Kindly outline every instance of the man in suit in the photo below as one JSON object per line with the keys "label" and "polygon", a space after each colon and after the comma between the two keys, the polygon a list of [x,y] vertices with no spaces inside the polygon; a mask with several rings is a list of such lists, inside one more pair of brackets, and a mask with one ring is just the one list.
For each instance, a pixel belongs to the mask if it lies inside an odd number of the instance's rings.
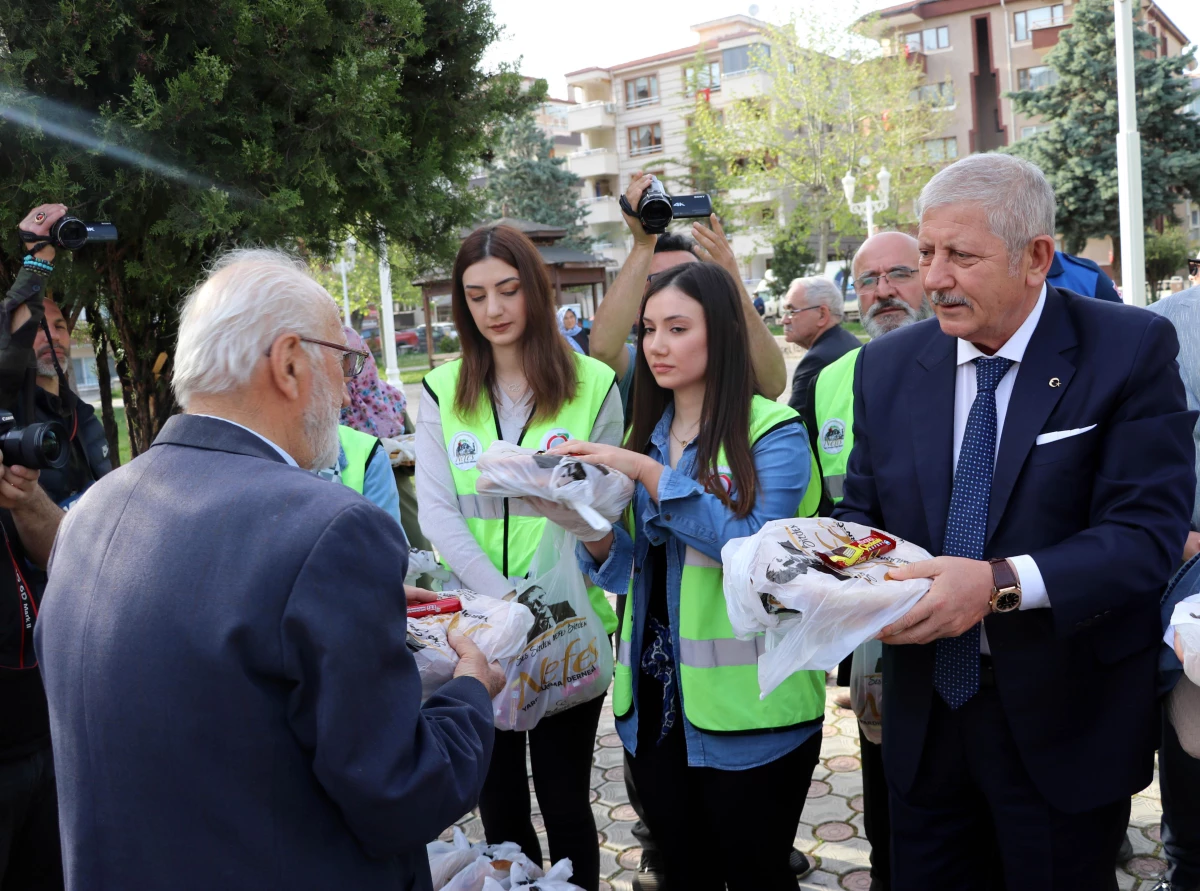
{"label": "man in suit", "polygon": [[67,885],[74,889],[430,889],[425,844],[475,804],[488,767],[493,739],[492,698],[504,684],[501,675],[468,640],[453,640],[461,658],[454,679],[423,704],[416,665],[405,647],[405,540],[395,520],[347,487],[332,486],[311,473],[336,459],[344,378],[361,371],[363,355],[347,349],[331,297],[287,256],[269,250],[228,254],[189,299],[182,314],[173,385],[186,414],[169,419],[150,451],[93,485],[67,517],[57,539],[36,637],[50,709]]}
{"label": "man in suit", "polygon": [[936,558],[892,572],[898,578],[931,578],[932,588],[905,617],[883,630],[885,706],[883,753],[891,794],[894,889],[1115,889],[1114,860],[1128,820],[1131,795],[1151,782],[1157,731],[1155,669],[1161,632],[1157,602],[1183,551],[1194,489],[1192,424],[1174,359],[1179,345],[1170,324],[1142,310],[1061,292],[1044,284],[1054,253],[1055,200],[1038,168],[1009,155],[972,155],[942,170],[924,187],[919,203],[920,277],[938,316],[871,342],[860,352],[855,377],[854,443],[838,517],[892,532],[929,550]]}
{"label": "man in suit", "polygon": [[790,285],[784,299],[781,311],[785,339],[804,348],[807,352],[798,364],[793,374],[792,393],[788,404],[804,418],[808,413],[808,401],[815,378],[824,368],[848,352],[861,346],[858,339],[841,325],[843,318],[843,296],[839,287],[830,280],[821,277],[797,278]]}

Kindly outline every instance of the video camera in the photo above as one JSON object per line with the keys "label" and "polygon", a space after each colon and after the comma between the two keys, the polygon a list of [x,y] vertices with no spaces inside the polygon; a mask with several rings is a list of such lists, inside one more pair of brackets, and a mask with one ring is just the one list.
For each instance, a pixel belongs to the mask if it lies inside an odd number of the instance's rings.
{"label": "video camera", "polygon": [[19,232],[21,239],[28,243],[47,242],[55,247],[73,251],[78,250],[90,242],[114,242],[118,240],[117,228],[111,222],[85,222],[71,216],[64,216],[53,224],[47,236],[42,236],[23,230]]}
{"label": "video camera", "polygon": [[69,437],[64,425],[56,421],[31,424],[23,428],[17,427],[15,418],[11,412],[0,410],[0,454],[6,466],[18,465],[32,469],[61,469],[67,465],[69,458],[67,445]]}
{"label": "video camera", "polygon": [[619,203],[624,212],[639,219],[645,232],[649,234],[662,234],[674,218],[705,218],[712,214],[712,203],[709,195],[703,193],[671,197],[666,193],[665,188],[657,177],[651,176],[652,180],[639,202],[636,212],[630,206],[625,196],[621,196]]}

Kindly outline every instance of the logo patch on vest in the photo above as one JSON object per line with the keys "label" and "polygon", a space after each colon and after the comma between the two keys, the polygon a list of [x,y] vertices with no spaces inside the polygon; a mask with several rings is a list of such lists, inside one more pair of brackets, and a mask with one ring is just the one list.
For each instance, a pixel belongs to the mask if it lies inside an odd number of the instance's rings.
{"label": "logo patch on vest", "polygon": [[845,448],[846,428],[845,422],[841,419],[833,418],[825,422],[820,431],[818,441],[820,449],[826,454],[837,455]]}
{"label": "logo patch on vest", "polygon": [[550,430],[543,438],[540,446],[540,450],[544,451],[564,444],[572,438],[570,431],[565,428],[558,427]]}
{"label": "logo patch on vest", "polygon": [[451,441],[448,452],[450,460],[454,467],[459,470],[469,470],[475,467],[483,448],[479,440],[473,433],[463,431],[455,435]]}
{"label": "logo patch on vest", "polygon": [[732,495],[734,489],[731,468],[724,466],[717,467],[717,476],[716,478],[723,490],[728,495]]}

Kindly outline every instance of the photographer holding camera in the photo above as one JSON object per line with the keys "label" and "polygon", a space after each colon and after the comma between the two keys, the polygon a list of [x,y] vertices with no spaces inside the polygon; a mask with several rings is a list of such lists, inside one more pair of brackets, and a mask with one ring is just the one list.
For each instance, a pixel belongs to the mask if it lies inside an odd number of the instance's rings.
{"label": "photographer holding camera", "polygon": [[63,887],[55,779],[46,699],[33,646],[33,631],[45,582],[44,571],[64,511],[54,503],[59,491],[46,492],[41,471],[63,474],[77,434],[70,436],[48,395],[74,397],[56,373],[52,395],[37,387],[44,376],[34,350],[45,315],[45,287],[61,232],[54,225],[67,214],[63,205],[43,205],[30,212],[19,226],[27,252],[22,268],[0,309],[0,452],[0,534],[6,546],[0,550],[0,698],[6,713],[0,724],[0,889],[57,889]]}

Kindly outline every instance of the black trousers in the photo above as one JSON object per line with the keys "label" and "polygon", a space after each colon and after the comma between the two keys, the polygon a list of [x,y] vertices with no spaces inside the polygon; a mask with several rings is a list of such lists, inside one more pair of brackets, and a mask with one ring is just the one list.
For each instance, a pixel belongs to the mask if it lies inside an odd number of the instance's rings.
{"label": "black trousers", "polygon": [[1012,891],[1116,891],[1115,861],[1130,815],[1129,798],[1078,815],[1057,810],[1042,798],[1024,769],[995,687],[984,686],[966,704],[952,712],[934,692],[929,726],[918,772],[912,789],[903,794],[891,786],[892,856],[892,888],[896,891],[991,891],[1000,887]]}
{"label": "black trousers", "polygon": [[657,742],[660,728],[661,688],[645,675],[639,677],[639,714],[647,719],[639,722],[638,754],[628,759],[649,828],[665,868],[669,891],[796,891],[799,882],[788,864],[806,794],[792,794],[796,789],[807,790],[820,753],[822,738],[819,732],[792,752],[763,766],[736,771],[688,767],[683,727],[678,722],[660,746]]}
{"label": "black trousers", "polygon": [[860,726],[859,731],[860,736],[864,809],[864,828],[871,847],[870,861],[872,882],[870,891],[888,891],[891,887],[891,829],[889,796],[883,762],[881,745],[872,742],[864,736]]}
{"label": "black trousers", "polygon": [[1162,740],[1159,752],[1159,778],[1163,810],[1161,830],[1166,858],[1170,864],[1165,877],[1171,884],[1173,891],[1200,891],[1200,759],[1193,758],[1184,751],[1164,708],[1162,720]]}
{"label": "black trousers", "polygon": [[595,740],[604,697],[600,697],[543,720],[529,732],[497,731],[491,763],[480,798],[480,811],[487,843],[518,842],[523,852],[536,863],[542,864],[542,852],[531,817],[531,801],[526,761],[526,740],[527,736],[535,791],[546,829],[552,862],[570,857],[574,868],[571,882],[588,891],[599,891],[599,842],[590,800],[590,782]]}
{"label": "black trousers", "polygon": [[12,760],[0,762],[0,891],[58,891],[64,887],[58,819],[55,777],[51,750],[48,746],[30,755]]}

